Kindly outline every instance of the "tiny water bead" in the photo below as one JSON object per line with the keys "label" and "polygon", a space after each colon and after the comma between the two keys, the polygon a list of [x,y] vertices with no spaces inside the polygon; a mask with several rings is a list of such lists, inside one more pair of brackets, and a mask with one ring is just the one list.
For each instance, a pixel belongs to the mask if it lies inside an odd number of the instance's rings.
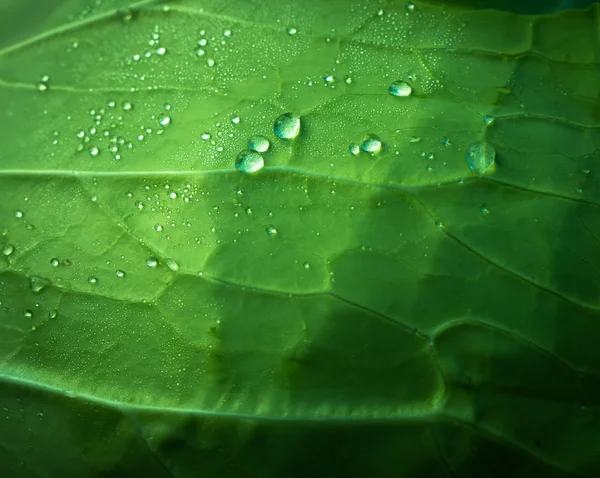
{"label": "tiny water bead", "polygon": [[349,147],[349,151],[354,155],[358,155],[360,152],[360,148],[358,144],[351,144]]}
{"label": "tiny water bead", "polygon": [[98,280],[95,276],[90,276],[88,279],[88,283],[92,284],[93,285],[97,284]]}
{"label": "tiny water bead", "polygon": [[268,151],[270,147],[270,143],[268,139],[261,135],[253,135],[248,142],[248,149],[256,151],[262,153]]}
{"label": "tiny water bead", "polygon": [[468,166],[475,174],[482,175],[490,168],[495,161],[496,151],[492,145],[484,141],[479,141],[469,145],[465,157]]}
{"label": "tiny water bead", "polygon": [[117,277],[121,278],[125,277],[125,272],[122,270],[117,270],[116,273]]}
{"label": "tiny water bead", "polygon": [[270,225],[266,227],[266,231],[268,235],[276,235],[278,231],[277,230],[273,225]]}
{"label": "tiny water bead", "polygon": [[19,219],[24,217],[24,215],[22,211],[18,210],[16,211],[15,212],[15,218],[18,218]]}
{"label": "tiny water bead", "polygon": [[284,113],[277,118],[274,123],[274,132],[279,138],[288,140],[295,139],[299,135],[300,131],[301,124],[299,116],[293,113]]}
{"label": "tiny water bead", "polygon": [[382,148],[382,144],[380,138],[375,135],[368,135],[363,141],[360,146],[361,150],[367,153],[376,154],[380,152]]}
{"label": "tiny water bead", "polygon": [[14,253],[15,247],[11,244],[6,244],[2,249],[2,254],[5,256],[9,256]]}
{"label": "tiny water bead", "polygon": [[180,267],[178,262],[171,258],[167,258],[165,262],[166,262],[167,267],[173,271],[176,272],[178,271]]}
{"label": "tiny water bead", "polygon": [[412,91],[412,87],[404,81],[400,80],[391,84],[388,90],[391,95],[402,97],[406,97],[411,95]]}
{"label": "tiny water bead", "polygon": [[147,259],[146,264],[149,268],[156,268],[158,265],[158,259],[154,257],[152,257]]}
{"label": "tiny water bead", "polygon": [[235,163],[235,168],[239,171],[245,173],[253,173],[263,168],[264,166],[264,160],[260,153],[254,150],[248,149],[240,152],[237,157]]}
{"label": "tiny water bead", "polygon": [[60,262],[58,258],[52,258],[50,261],[51,266],[56,267],[58,267]]}

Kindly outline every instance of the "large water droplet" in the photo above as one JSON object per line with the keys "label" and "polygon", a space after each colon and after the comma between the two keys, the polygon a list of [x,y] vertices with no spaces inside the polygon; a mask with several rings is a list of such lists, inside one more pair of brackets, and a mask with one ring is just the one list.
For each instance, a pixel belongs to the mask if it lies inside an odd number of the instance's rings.
{"label": "large water droplet", "polygon": [[148,267],[153,268],[157,267],[158,265],[158,259],[154,257],[151,257],[147,259],[146,264]]}
{"label": "large water droplet", "polygon": [[375,135],[368,135],[363,141],[360,146],[360,149],[365,152],[372,154],[376,154],[380,152],[382,145],[381,140]]}
{"label": "large water droplet", "polygon": [[10,256],[14,251],[15,249],[13,245],[9,244],[6,244],[2,249],[2,254],[6,256]]}
{"label": "large water droplet", "polygon": [[296,138],[299,134],[300,130],[300,117],[293,113],[285,113],[278,117],[274,123],[274,133],[279,137],[283,139],[292,139]]}
{"label": "large water droplet", "polygon": [[391,84],[388,90],[390,94],[395,96],[406,97],[411,95],[412,91],[412,87],[407,83],[401,80],[395,82]]}
{"label": "large water droplet", "polygon": [[263,168],[264,166],[264,160],[260,153],[256,151],[248,149],[249,150],[244,150],[238,154],[235,162],[235,166],[238,171],[245,173],[253,173]]}
{"label": "large water droplet", "polygon": [[40,292],[51,284],[51,281],[47,279],[37,276],[31,276],[30,281],[30,288],[33,293],[40,293]]}
{"label": "large water droplet", "polygon": [[166,264],[168,268],[175,272],[177,272],[178,271],[180,266],[179,265],[175,260],[171,258],[167,258],[166,260]]}
{"label": "large water droplet", "polygon": [[481,175],[483,174],[491,167],[495,160],[496,153],[494,147],[490,144],[484,141],[479,141],[469,145],[466,154],[465,159],[470,169],[475,173]]}
{"label": "large water droplet", "polygon": [[260,153],[265,152],[270,148],[270,144],[269,140],[265,137],[261,135],[253,135],[248,142],[248,148],[256,151]]}

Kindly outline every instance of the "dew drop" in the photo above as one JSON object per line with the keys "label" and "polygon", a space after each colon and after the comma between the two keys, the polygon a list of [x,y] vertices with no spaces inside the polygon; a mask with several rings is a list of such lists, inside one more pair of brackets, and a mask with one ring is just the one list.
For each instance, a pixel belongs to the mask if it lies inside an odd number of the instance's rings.
{"label": "dew drop", "polygon": [[388,90],[391,95],[402,97],[406,97],[411,95],[412,91],[412,87],[407,83],[401,80],[400,80],[391,84]]}
{"label": "dew drop", "polygon": [[248,142],[248,148],[252,150],[256,151],[260,153],[265,152],[270,148],[270,144],[269,140],[265,137],[260,135],[253,135]]}
{"label": "dew drop", "polygon": [[97,284],[98,280],[95,276],[90,276],[88,279],[88,283],[93,284],[91,285]]}
{"label": "dew drop", "polygon": [[50,261],[51,266],[56,267],[58,267],[60,263],[58,258],[52,258]]}
{"label": "dew drop", "polygon": [[161,225],[155,225],[154,228],[157,232],[161,232],[163,230],[163,226]]}
{"label": "dew drop", "polygon": [[260,153],[254,150],[247,149],[239,153],[236,159],[235,164],[236,169],[241,172],[246,173],[253,173],[263,168],[264,166],[264,160]]}
{"label": "dew drop", "polygon": [[147,259],[146,264],[149,268],[156,268],[158,265],[158,259],[154,257],[151,257]]}
{"label": "dew drop", "polygon": [[380,152],[382,147],[381,140],[375,135],[368,135],[363,141],[360,146],[360,149],[365,152],[372,154],[376,154]]}
{"label": "dew drop", "polygon": [[51,310],[48,315],[49,319],[56,319],[58,316],[58,311],[56,310]]}
{"label": "dew drop", "polygon": [[33,312],[30,310],[25,310],[24,313],[24,317],[27,318],[32,318],[33,316]]}
{"label": "dew drop", "polygon": [[33,293],[40,293],[40,292],[51,284],[51,281],[45,278],[44,278],[37,276],[31,276],[30,281],[30,288]]}
{"label": "dew drop", "polygon": [[5,256],[9,256],[14,253],[15,247],[11,244],[6,244],[2,249],[2,254]]}
{"label": "dew drop", "polygon": [[122,278],[125,276],[125,272],[122,270],[117,270],[116,273],[117,277]]}
{"label": "dew drop", "polygon": [[289,35],[295,35],[297,33],[297,29],[293,27],[288,27],[287,26],[286,31]]}
{"label": "dew drop", "polygon": [[237,116],[233,118],[232,117],[231,122],[233,124],[239,124],[240,122],[240,117],[237,117]]}
{"label": "dew drop", "polygon": [[205,141],[209,140],[211,137],[210,133],[206,133],[206,132],[202,134],[201,137],[202,140]]}
{"label": "dew drop", "polygon": [[483,174],[491,167],[495,160],[496,152],[492,145],[484,141],[480,141],[471,144],[468,148],[465,157],[468,166],[473,172],[479,175]]}
{"label": "dew drop", "polygon": [[168,268],[175,272],[177,272],[178,271],[180,267],[178,263],[174,259],[168,258],[166,260],[166,264]]}
{"label": "dew drop", "polygon": [[292,139],[296,138],[299,134],[300,130],[300,117],[293,113],[284,113],[275,120],[274,125],[274,132],[279,138],[284,139]]}
{"label": "dew drop", "polygon": [[19,218],[19,219],[24,217],[24,215],[22,211],[18,210],[16,211],[15,212],[15,218]]}
{"label": "dew drop", "polygon": [[268,235],[276,235],[278,231],[277,230],[273,225],[270,225],[266,227],[266,231]]}
{"label": "dew drop", "polygon": [[157,55],[162,56],[167,52],[166,48],[162,47],[161,47],[157,49]]}
{"label": "dew drop", "polygon": [[310,269],[310,264],[307,262],[306,261],[303,265],[304,269]]}
{"label": "dew drop", "polygon": [[349,151],[354,155],[358,155],[360,152],[360,148],[358,144],[357,144],[354,143],[349,146]]}
{"label": "dew drop", "polygon": [[484,127],[486,127],[490,126],[494,123],[495,119],[494,117],[487,115],[483,117],[483,121]]}
{"label": "dew drop", "polygon": [[99,152],[99,149],[96,147],[92,147],[91,149],[90,147],[89,153],[91,157],[95,157],[98,156]]}
{"label": "dew drop", "polygon": [[168,116],[163,116],[165,115],[161,116],[159,121],[160,125],[164,127],[168,126],[171,122],[171,118]]}

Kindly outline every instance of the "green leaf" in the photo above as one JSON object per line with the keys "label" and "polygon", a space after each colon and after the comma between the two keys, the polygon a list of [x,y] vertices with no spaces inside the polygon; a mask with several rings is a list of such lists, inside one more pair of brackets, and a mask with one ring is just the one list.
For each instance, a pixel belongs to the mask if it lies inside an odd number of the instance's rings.
{"label": "green leaf", "polygon": [[[333,1],[217,0],[142,1],[30,0],[0,3],[0,145],[0,468],[10,477],[332,477],[595,477],[599,475],[600,317],[600,191],[598,181],[599,6],[543,17],[417,2],[380,4],[366,0]],[[236,160],[254,134],[268,138],[263,168],[248,175],[236,170]],[[467,150],[474,144],[496,156],[491,167],[469,169]],[[299,136],[281,132],[281,118],[300,117]]]}

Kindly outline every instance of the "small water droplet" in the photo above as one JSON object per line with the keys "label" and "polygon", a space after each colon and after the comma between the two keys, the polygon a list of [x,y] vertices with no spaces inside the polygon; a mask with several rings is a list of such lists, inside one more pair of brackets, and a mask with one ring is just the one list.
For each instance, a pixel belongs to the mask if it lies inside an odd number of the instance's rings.
{"label": "small water droplet", "polygon": [[98,156],[99,152],[99,149],[96,147],[92,147],[91,149],[90,147],[89,153],[91,157],[95,157]]}
{"label": "small water droplet", "polygon": [[277,230],[273,225],[270,225],[266,227],[266,231],[268,235],[276,235],[278,231]]}
{"label": "small water droplet", "polygon": [[58,316],[58,311],[56,310],[51,310],[48,315],[49,319],[56,319]]}
{"label": "small water droplet", "polygon": [[414,11],[415,7],[415,5],[411,3],[408,3],[406,7],[409,12],[410,12]]}
{"label": "small water droplet", "polygon": [[161,115],[161,116],[159,120],[160,125],[164,127],[168,126],[171,122],[171,118],[169,116]]}
{"label": "small water droplet", "polygon": [[91,199],[92,202],[96,202],[98,198],[99,197],[95,194],[93,194],[90,199]]}
{"label": "small water droplet", "polygon": [[149,268],[155,268],[157,267],[159,263],[157,258],[153,257],[151,257],[147,259],[146,264]]}
{"label": "small water droplet", "polygon": [[163,226],[161,225],[155,225],[154,228],[157,232],[161,232],[163,230]]}
{"label": "small water droplet", "polygon": [[380,139],[375,135],[368,135],[363,141],[360,146],[360,149],[365,152],[372,154],[376,154],[380,152],[382,148],[382,144]]}
{"label": "small water droplet", "polygon": [[125,276],[125,271],[121,270],[117,270],[116,273],[117,277],[122,278]]}
{"label": "small water droplet", "polygon": [[289,35],[295,35],[297,33],[297,29],[293,27],[288,27],[287,26],[286,31]]}
{"label": "small water droplet", "polygon": [[400,80],[391,84],[388,90],[391,95],[402,97],[406,97],[411,95],[412,91],[412,87],[404,81]]}
{"label": "small water droplet", "polygon": [[97,283],[98,281],[98,280],[95,276],[91,276],[88,278],[88,282],[93,285]]}
{"label": "small water droplet", "polygon": [[126,111],[131,111],[133,108],[133,104],[130,102],[125,102],[123,105],[123,110]]}
{"label": "small water droplet", "polygon": [[208,59],[207,60],[207,64],[209,67],[213,67],[215,64],[215,60],[210,58]]}
{"label": "small water droplet", "polygon": [[270,147],[270,143],[268,139],[261,135],[253,135],[248,142],[248,148],[252,150],[256,151],[260,153],[266,152]]}
{"label": "small water droplet", "polygon": [[263,168],[264,166],[264,160],[260,153],[254,150],[247,149],[239,153],[236,159],[235,164],[236,169],[241,172],[246,173],[253,173]]}
{"label": "small water droplet", "polygon": [[228,37],[230,37],[232,35],[232,31],[228,29],[226,29],[225,31],[224,29],[223,36]]}
{"label": "small water droplet", "polygon": [[358,155],[360,152],[360,147],[358,144],[354,144],[354,143],[349,146],[349,151],[354,155]]}
{"label": "small water droplet", "polygon": [[304,269],[308,269],[310,268],[310,264],[307,262],[306,261],[303,265]]}
{"label": "small water droplet", "polygon": [[323,77],[323,79],[326,85],[330,85],[334,83],[335,79],[333,75],[327,75]]}
{"label": "small water droplet", "polygon": [[19,218],[19,219],[24,217],[24,215],[22,211],[18,210],[16,211],[15,212],[15,218]]}
{"label": "small water droplet", "polygon": [[159,47],[156,52],[158,56],[163,56],[167,51],[165,47]]}
{"label": "small water droplet", "polygon": [[52,258],[50,261],[51,266],[56,267],[58,267],[60,263],[59,259],[57,258]]}
{"label": "small water droplet", "polygon": [[24,313],[24,317],[27,318],[32,318],[33,316],[33,312],[30,310],[25,310]]}
{"label": "small water droplet", "polygon": [[202,140],[205,141],[209,140],[211,137],[210,133],[206,133],[206,132],[202,134],[201,137]]}
{"label": "small water droplet", "polygon": [[494,123],[495,119],[494,117],[487,115],[483,117],[483,121],[484,127],[486,127],[491,125]]}
{"label": "small water droplet", "polygon": [[9,256],[14,253],[15,247],[11,244],[6,244],[2,249],[2,254],[5,256]]}
{"label": "small water droplet", "polygon": [[30,288],[33,293],[40,293],[40,292],[51,284],[51,281],[45,278],[44,278],[37,276],[31,276],[30,281]]}
{"label": "small water droplet", "polygon": [[407,138],[407,142],[412,143],[416,143],[421,141],[421,137],[415,136],[411,136]]}
{"label": "small water droplet", "polygon": [[174,259],[168,258],[165,260],[167,267],[173,271],[176,272],[178,271],[180,267],[178,263]]}
{"label": "small water droplet", "polygon": [[468,166],[473,172],[479,175],[483,174],[491,167],[495,160],[496,152],[492,145],[484,141],[479,141],[469,145],[465,157]]}
{"label": "small water droplet", "polygon": [[301,124],[299,116],[293,113],[284,113],[277,118],[274,123],[274,132],[279,138],[284,139],[294,139],[299,135],[300,131]]}
{"label": "small water droplet", "polygon": [[485,204],[481,204],[479,208],[480,213],[484,215],[489,215],[490,212],[488,208]]}
{"label": "small water droplet", "polygon": [[352,82],[352,78],[349,76],[345,76],[344,78],[344,82],[347,84],[351,84]]}

